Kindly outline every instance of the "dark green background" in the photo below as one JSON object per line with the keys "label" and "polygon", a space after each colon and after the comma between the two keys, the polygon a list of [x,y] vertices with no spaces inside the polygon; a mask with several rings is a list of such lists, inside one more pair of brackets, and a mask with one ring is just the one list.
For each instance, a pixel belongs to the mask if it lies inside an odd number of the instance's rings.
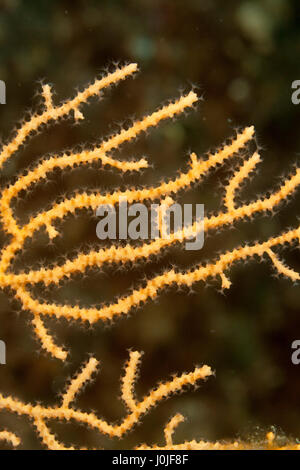
{"label": "dark green background", "polygon": [[[140,175],[127,176],[95,169],[55,173],[47,186],[43,182],[22,196],[15,208],[21,223],[59,197],[83,188],[98,188],[103,191],[127,185],[146,185],[158,183],[162,177],[173,177],[186,166],[190,149],[200,156],[235,134],[235,128],[254,124],[263,160],[256,175],[242,190],[240,201],[247,201],[277,187],[298,162],[300,145],[299,130],[300,108],[291,103],[291,83],[300,77],[299,59],[300,47],[299,2],[284,0],[181,0],[33,1],[7,0],[0,2],[0,78],[7,84],[7,104],[0,107],[1,136],[5,140],[26,111],[41,104],[39,79],[52,83],[57,93],[56,102],[73,95],[75,88],[84,86],[116,62],[138,62],[141,71],[134,80],[130,79],[104,93],[104,99],[83,107],[86,120],[79,126],[74,126],[71,120],[52,127],[36,137],[3,168],[1,179],[3,186],[43,155],[86,143],[93,144],[125,124],[154,110],[162,103],[193,87],[204,99],[197,108],[173,121],[168,121],[130,145],[125,145],[115,154],[122,158],[146,156],[154,166]],[[115,322],[107,329],[100,324],[90,329],[63,321],[46,321],[60,343],[73,351],[66,366],[41,352],[32,332],[29,315],[6,293],[1,294],[0,337],[7,345],[7,365],[0,367],[1,393],[14,395],[25,401],[54,404],[67,379],[91,353],[101,361],[101,371],[93,385],[87,387],[76,403],[84,410],[92,409],[111,422],[119,421],[126,411],[120,401],[119,380],[129,347],[145,351],[137,390],[140,397],[159,381],[168,378],[171,373],[191,370],[195,364],[208,363],[217,373],[198,389],[169,399],[153,411],[123,440],[110,440],[77,426],[53,423],[51,427],[64,442],[93,447],[130,448],[139,443],[163,443],[163,424],[178,411],[189,418],[176,431],[176,443],[191,438],[212,440],[245,437],[258,441],[273,424],[280,435],[300,437],[299,405],[300,367],[291,363],[291,343],[300,337],[300,286],[275,276],[271,263],[254,261],[234,267],[229,274],[233,283],[229,292],[221,293],[219,280],[181,292],[171,289],[127,318]],[[183,268],[214,257],[218,253],[246,241],[262,240],[298,224],[298,194],[272,215],[260,216],[247,223],[241,223],[206,238],[204,249],[197,253],[175,248],[154,261],[118,273],[113,266],[81,277],[53,292],[39,291],[41,297],[89,305],[111,300],[148,275],[159,273],[173,264]],[[15,269],[48,264],[65,256],[73,256],[77,249],[101,246],[95,235],[97,219],[86,212],[77,219],[71,218],[62,226],[64,236],[49,247],[45,234],[38,234],[16,261]],[[206,212],[220,210],[224,184],[234,167],[226,163],[180,201],[205,203]],[[23,448],[39,448],[40,444],[27,420],[1,412],[0,427],[15,431],[23,438]],[[296,270],[300,270],[298,246],[277,250]]]}

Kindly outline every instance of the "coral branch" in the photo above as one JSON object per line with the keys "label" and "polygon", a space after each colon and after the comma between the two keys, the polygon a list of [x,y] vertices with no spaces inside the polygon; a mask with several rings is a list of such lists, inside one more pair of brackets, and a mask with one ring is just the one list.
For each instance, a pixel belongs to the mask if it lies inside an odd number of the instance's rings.
{"label": "coral branch", "polygon": [[[3,147],[0,154],[0,168],[2,167],[4,162],[14,154],[18,149],[30,136],[33,132],[38,130],[42,124],[45,124],[52,120],[57,120],[62,117],[67,115],[72,111],[78,110],[78,108],[81,104],[86,102],[91,97],[98,94],[102,89],[111,85],[112,84],[124,79],[129,75],[132,75],[137,69],[137,64],[130,64],[122,68],[117,68],[115,72],[111,73],[99,80],[97,80],[83,91],[78,93],[76,97],[71,100],[67,101],[58,107],[51,107],[51,110],[46,109],[46,111],[41,114],[36,114],[31,117],[29,121],[25,121],[18,131],[12,141],[5,145]],[[43,91],[45,97],[45,88]],[[49,100],[49,94],[46,99]]]}
{"label": "coral branch", "polygon": [[137,374],[137,369],[139,365],[141,357],[141,353],[137,351],[131,351],[128,363],[126,365],[124,378],[123,376],[122,380],[121,389],[122,395],[121,395],[124,402],[130,411],[135,411],[137,407],[136,401],[134,397],[134,387]]}
{"label": "coral branch", "polygon": [[95,358],[90,358],[90,359],[83,369],[71,382],[66,392],[63,396],[63,400],[62,407],[69,407],[70,403],[75,399],[75,396],[81,388],[85,382],[91,379],[92,374],[97,370],[98,362]]}
{"label": "coral branch", "polygon": [[278,273],[290,278],[292,281],[296,281],[300,279],[300,275],[296,272],[290,268],[287,267],[282,263],[271,249],[267,249],[266,252],[268,254],[272,261],[274,266],[278,272]]}
{"label": "coral branch", "polygon": [[[191,171],[183,173],[177,178],[161,185],[141,190],[135,190],[117,191],[108,195],[92,195],[82,194],[70,200],[66,200],[47,211],[32,219],[19,233],[18,239],[10,244],[3,253],[0,269],[6,269],[16,250],[20,250],[26,238],[32,236],[35,231],[43,225],[49,228],[53,219],[63,217],[69,212],[73,212],[79,208],[91,207],[95,209],[101,204],[110,204],[114,205],[124,198],[130,203],[135,201],[152,200],[159,199],[169,194],[176,193],[193,182],[197,180],[212,168],[221,163],[239,150],[251,139],[254,131],[253,127],[249,127],[236,137],[231,143],[215,154],[211,154],[206,161],[198,161],[194,153],[191,157]],[[63,277],[82,269],[93,264],[99,265],[105,262],[120,262],[133,261],[140,257],[147,257],[159,251],[165,246],[186,238],[191,234],[197,233],[197,227],[194,223],[190,228],[178,231],[166,239],[161,238],[140,248],[134,249],[129,245],[122,249],[111,248],[106,251],[102,250],[98,253],[92,252],[90,256],[81,255],[73,262],[66,262],[67,270],[63,267],[53,268],[51,272],[43,269],[39,272],[32,271],[27,275],[14,278],[21,283],[26,282],[57,282]],[[6,200],[5,205],[5,218],[7,219],[10,210]],[[18,230],[15,224],[10,227],[14,231]],[[221,225],[228,222],[221,221]],[[209,219],[207,222],[209,227]]]}
{"label": "coral branch", "polygon": [[17,447],[21,444],[21,440],[13,433],[5,430],[6,431],[0,431],[0,441],[6,441],[12,445],[13,447]]}
{"label": "coral branch", "polygon": [[164,432],[166,444],[169,447],[173,445],[173,443],[172,436],[174,432],[176,427],[182,422],[184,421],[184,417],[180,414],[176,414],[167,424],[164,429]]}
{"label": "coral branch", "polygon": [[229,212],[234,210],[234,198],[235,192],[239,187],[243,180],[248,177],[249,173],[253,170],[260,160],[259,154],[256,151],[249,160],[245,161],[241,168],[236,172],[230,181],[226,189],[225,204]]}
{"label": "coral branch", "polygon": [[184,417],[180,414],[176,414],[167,424],[164,429],[166,445],[162,446],[155,445],[149,446],[145,444],[136,447],[135,450],[249,450],[253,449],[268,450],[300,450],[300,445],[294,442],[291,442],[283,446],[279,446],[276,441],[276,435],[272,432],[267,433],[264,440],[255,443],[251,442],[244,442],[240,440],[236,440],[231,442],[223,442],[195,441],[197,440],[186,441],[181,444],[173,444],[172,435],[175,429],[180,423],[184,421]]}
{"label": "coral branch", "polygon": [[[96,359],[91,358],[82,371],[71,383],[63,397],[63,401],[61,406],[45,407],[38,405],[25,404],[18,400],[11,397],[5,397],[0,394],[0,409],[5,409],[13,413],[26,416],[32,419],[43,442],[49,449],[58,450],[67,448],[57,440],[54,435],[50,432],[46,421],[52,419],[71,421],[70,420],[85,424],[92,429],[96,429],[99,433],[108,435],[111,437],[121,437],[135,425],[145,413],[155,406],[161,401],[177,391],[181,390],[187,385],[195,385],[200,380],[204,380],[212,374],[210,367],[204,366],[200,368],[196,367],[193,372],[183,374],[159,385],[151,391],[140,401],[135,402],[132,397],[132,384],[140,357],[140,353],[136,352],[131,352],[129,362],[127,365],[125,377],[122,380],[122,396],[130,412],[119,424],[112,425],[105,421],[100,419],[92,412],[88,413],[69,407],[70,403],[74,400],[75,396],[96,369],[98,363]],[[67,449],[74,449],[73,446]]]}

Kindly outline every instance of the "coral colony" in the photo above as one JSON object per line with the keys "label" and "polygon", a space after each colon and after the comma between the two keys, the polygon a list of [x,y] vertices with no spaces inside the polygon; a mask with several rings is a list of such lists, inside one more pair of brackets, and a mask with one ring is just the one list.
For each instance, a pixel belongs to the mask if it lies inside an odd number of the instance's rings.
{"label": "coral colony", "polygon": [[[191,153],[188,170],[156,186],[139,189],[134,187],[107,193],[79,191],[73,195],[53,204],[49,209],[32,216],[28,222],[21,226],[12,209],[12,203],[21,191],[42,180],[47,180],[49,174],[57,168],[64,170],[98,161],[120,172],[138,172],[148,166],[148,162],[143,158],[137,161],[124,161],[113,158],[111,152],[150,128],[158,126],[160,121],[174,117],[195,104],[198,98],[195,92],[191,91],[132,124],[106,139],[92,149],[49,156],[41,159],[35,168],[17,176],[16,180],[3,189],[0,199],[0,211],[3,230],[7,236],[7,242],[0,252],[0,288],[8,288],[21,304],[23,311],[31,313],[31,323],[44,351],[63,362],[69,354],[62,346],[55,343],[51,333],[44,324],[44,317],[48,316],[92,324],[98,322],[105,322],[119,316],[125,316],[149,300],[157,298],[162,290],[170,285],[189,286],[200,281],[207,282],[210,278],[220,280],[223,290],[231,286],[228,273],[233,263],[246,260],[256,255],[260,258],[267,256],[278,273],[287,276],[293,281],[299,280],[300,275],[287,266],[278,258],[273,249],[279,245],[297,243],[300,238],[300,226],[264,241],[244,245],[223,253],[210,262],[182,271],[173,268],[146,280],[143,285],[133,287],[130,293],[98,308],[89,308],[40,300],[33,295],[31,288],[38,283],[51,287],[65,283],[78,272],[83,273],[90,267],[100,267],[105,264],[114,264],[124,265],[129,262],[135,263],[159,254],[162,250],[179,242],[183,244],[202,231],[206,233],[213,229],[232,225],[239,220],[272,210],[291,195],[300,182],[300,169],[296,169],[273,193],[241,205],[236,204],[235,198],[240,186],[261,160],[257,150],[252,155],[247,147],[254,138],[254,127],[247,127],[236,135],[231,142],[202,159]],[[90,209],[95,213],[101,206],[115,208],[121,200],[129,203],[157,203],[169,208],[175,203],[177,194],[203,178],[213,169],[242,152],[243,162],[224,188],[224,208],[216,214],[204,216],[204,221],[195,220],[164,235],[164,216],[159,220],[157,236],[136,246],[129,244],[110,247],[79,254],[61,264],[18,272],[13,271],[13,260],[24,248],[24,243],[40,230],[45,230],[50,240],[58,236],[60,232],[60,222],[69,215],[83,209]],[[69,421],[73,420],[109,437],[121,437],[137,423],[145,413],[165,398],[189,385],[193,386],[213,373],[209,367],[205,365],[160,384],[141,400],[135,398],[134,385],[141,354],[137,352],[131,352],[121,383],[122,398],[129,413],[117,424],[111,424],[97,417],[94,412],[84,412],[71,405],[79,391],[97,369],[98,361],[92,357],[75,378],[71,381],[62,397],[61,404],[53,407],[24,403],[11,396],[0,396],[0,410],[5,409],[31,419],[44,445],[49,449],[66,449],[48,427],[48,420]],[[46,125],[71,115],[77,121],[84,119],[80,106],[107,87],[134,74],[137,69],[137,64],[128,64],[97,80],[74,97],[57,106],[53,103],[51,86],[45,85],[41,86],[45,109],[25,119],[9,141],[0,150],[0,168],[32,137]],[[176,427],[183,421],[182,415],[176,413],[164,428],[165,445],[138,445],[135,449],[244,449],[252,447],[244,442],[217,442],[191,441],[174,445],[172,437]],[[8,430],[3,430],[0,434],[0,439],[5,440],[15,447],[21,445],[21,438]],[[279,448],[274,434],[270,432],[260,446],[270,449]],[[296,443],[291,443],[282,448],[300,448]]]}

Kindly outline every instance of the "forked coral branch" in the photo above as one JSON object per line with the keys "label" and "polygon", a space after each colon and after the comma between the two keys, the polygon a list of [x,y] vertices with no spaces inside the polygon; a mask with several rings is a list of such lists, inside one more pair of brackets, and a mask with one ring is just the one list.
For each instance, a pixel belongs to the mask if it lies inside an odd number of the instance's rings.
{"label": "forked coral branch", "polygon": [[[67,447],[56,438],[47,425],[48,420],[71,421],[84,424],[88,427],[111,437],[121,437],[140,421],[141,417],[152,408],[171,395],[182,390],[187,386],[195,386],[199,380],[204,380],[213,374],[209,366],[196,367],[193,371],[178,376],[174,376],[172,380],[158,384],[140,401],[134,398],[134,385],[141,353],[135,351],[131,351],[121,386],[123,401],[128,409],[128,413],[119,424],[111,424],[104,420],[99,418],[92,412],[85,412],[70,406],[81,389],[85,383],[91,379],[93,373],[97,370],[98,362],[95,358],[90,358],[79,374],[71,381],[62,397],[62,402],[61,406],[45,407],[41,405],[26,404],[10,396],[6,397],[0,394],[0,410],[4,409],[16,414],[26,416],[32,420],[43,443],[48,449],[55,450],[75,449],[75,447]],[[17,437],[7,431],[2,431],[0,438],[8,440],[15,446],[20,443]]]}
{"label": "forked coral branch", "polygon": [[[278,272],[298,281],[299,275],[279,261],[272,249],[277,246],[299,240],[300,228],[294,229],[279,236],[250,246],[244,246],[223,254],[212,263],[198,266],[185,272],[178,272],[173,269],[147,280],[144,286],[135,288],[126,296],[120,296],[116,301],[98,308],[84,308],[79,306],[41,301],[32,294],[31,287],[40,282],[46,286],[62,284],[78,272],[83,273],[90,267],[100,267],[105,264],[135,262],[148,259],[153,255],[158,255],[166,248],[189,239],[200,230],[198,221],[171,233],[169,237],[163,237],[163,224],[160,228],[160,237],[137,246],[127,245],[118,247],[113,245],[107,248],[81,253],[61,264],[27,271],[14,272],[12,264],[17,254],[23,250],[25,242],[41,229],[46,230],[50,240],[59,235],[59,222],[77,210],[88,209],[95,211],[102,204],[115,206],[124,198],[129,202],[157,201],[168,205],[174,200],[180,191],[189,189],[194,182],[198,182],[213,169],[239,154],[247,155],[246,149],[248,144],[254,137],[254,127],[247,127],[222,148],[202,159],[198,158],[195,153],[190,154],[190,168],[176,177],[155,186],[140,189],[133,187],[104,194],[97,191],[89,193],[82,191],[53,204],[49,209],[32,216],[22,227],[13,213],[12,203],[22,190],[28,189],[34,184],[47,179],[50,173],[56,168],[65,169],[97,161],[123,172],[138,171],[149,166],[145,158],[135,161],[124,161],[113,158],[110,153],[152,127],[156,127],[161,121],[175,116],[192,107],[197,100],[197,95],[192,91],[187,94],[155,111],[105,140],[91,150],[84,150],[78,153],[70,151],[41,160],[34,169],[18,177],[16,181],[3,190],[0,199],[0,213],[4,231],[10,235],[9,241],[0,254],[0,288],[9,287],[21,304],[23,309],[31,313],[33,329],[41,342],[42,348],[58,359],[65,360],[68,354],[62,347],[55,344],[44,324],[44,316],[73,319],[90,323],[110,320],[115,317],[128,314],[132,308],[158,296],[159,292],[166,287],[173,284],[189,286],[196,282],[219,277],[223,288],[229,288],[231,283],[226,274],[234,262],[256,255],[262,257],[267,254]],[[260,161],[259,152],[254,152],[233,175],[225,189],[224,210],[215,215],[206,215],[204,222],[205,232],[233,224],[238,221],[273,210],[293,193],[300,183],[300,168],[286,179],[278,190],[267,196],[239,206],[234,201],[239,187]],[[137,70],[136,64],[130,64],[96,81],[71,99],[58,106],[54,106],[51,87],[47,84],[42,87],[45,110],[23,122],[10,142],[4,145],[0,153],[0,168],[42,125],[59,120],[72,112],[76,120],[84,118],[79,106],[108,86],[126,78]]]}

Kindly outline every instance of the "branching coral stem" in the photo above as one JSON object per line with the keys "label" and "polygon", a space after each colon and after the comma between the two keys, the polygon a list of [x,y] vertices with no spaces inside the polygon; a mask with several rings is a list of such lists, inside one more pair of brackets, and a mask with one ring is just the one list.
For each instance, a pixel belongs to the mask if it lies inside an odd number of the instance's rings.
{"label": "branching coral stem", "polygon": [[102,89],[111,85],[123,79],[137,71],[137,64],[133,63],[121,68],[117,68],[114,72],[108,75],[88,86],[85,90],[80,92],[72,99],[67,101],[57,108],[52,106],[51,92],[50,88],[46,89],[43,94],[46,102],[46,110],[41,114],[36,114],[31,117],[29,121],[25,121],[17,132],[12,141],[5,145],[3,147],[0,154],[0,169],[6,160],[12,156],[34,131],[38,130],[41,125],[47,123],[52,120],[57,120],[62,117],[67,115],[72,111],[76,111],[82,103],[84,103],[91,97],[98,94]]}
{"label": "branching coral stem", "polygon": [[[92,373],[96,370],[97,363],[96,359],[91,358],[82,371],[71,383],[63,397],[62,406],[46,407],[39,405],[26,404],[12,397],[5,397],[0,394],[0,409],[5,409],[20,415],[25,415],[32,419],[43,442],[49,449],[63,449],[65,448],[55,437],[49,430],[45,421],[55,419],[61,421],[65,420],[68,421],[73,420],[79,423],[87,424],[87,426],[111,437],[121,437],[139,421],[142,415],[158,404],[158,403],[172,394],[183,389],[186,385],[195,385],[199,380],[203,380],[213,374],[209,366],[197,367],[191,373],[185,373],[166,382],[160,384],[141,400],[134,403],[133,408],[120,424],[110,424],[106,421],[98,418],[95,414],[91,412],[87,413],[70,407],[70,403],[86,381],[90,380]],[[139,353],[131,352],[128,368],[133,368],[132,371],[126,373],[122,381],[123,393],[125,387],[127,390],[132,389],[136,374],[137,361],[141,358]],[[125,391],[127,407],[128,405],[128,396]]]}
{"label": "branching coral stem", "polygon": [[[45,303],[41,303],[33,298],[23,287],[19,287],[16,291],[16,295],[21,301],[25,309],[35,312],[37,314],[55,316],[58,318],[63,317],[86,321],[93,323],[100,320],[105,321],[119,315],[125,315],[129,313],[134,306],[138,306],[150,299],[156,298],[161,290],[173,284],[179,286],[184,285],[191,286],[194,282],[204,281],[210,277],[223,276],[225,270],[229,268],[234,262],[252,257],[256,255],[262,257],[272,247],[286,243],[290,243],[294,240],[300,238],[300,227],[277,237],[271,238],[265,242],[243,247],[237,248],[230,252],[225,253],[218,258],[215,263],[211,263],[204,266],[200,266],[186,272],[177,272],[173,269],[166,272],[147,281],[145,286],[134,290],[127,296],[119,298],[116,302],[103,307],[99,309],[93,308],[81,308],[77,306],[64,305]],[[229,287],[230,283],[225,283],[222,287]]]}

